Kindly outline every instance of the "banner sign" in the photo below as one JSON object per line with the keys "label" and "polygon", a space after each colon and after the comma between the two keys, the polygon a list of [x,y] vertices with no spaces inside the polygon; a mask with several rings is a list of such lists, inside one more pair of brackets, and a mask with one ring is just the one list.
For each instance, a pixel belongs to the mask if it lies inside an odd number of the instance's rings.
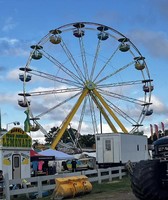
{"label": "banner sign", "polygon": [[3,135],[1,139],[1,143],[3,147],[31,147],[32,145],[32,138],[25,132],[20,128],[16,127],[17,128],[12,128],[10,131]]}

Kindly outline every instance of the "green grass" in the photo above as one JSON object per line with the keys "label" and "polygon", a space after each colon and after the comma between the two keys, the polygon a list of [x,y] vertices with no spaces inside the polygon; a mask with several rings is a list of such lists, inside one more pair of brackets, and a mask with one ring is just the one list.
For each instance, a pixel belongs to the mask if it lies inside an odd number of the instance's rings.
{"label": "green grass", "polygon": [[92,192],[94,193],[101,192],[116,191],[114,192],[121,191],[129,191],[131,190],[130,186],[130,182],[128,177],[125,177],[120,180],[118,179],[113,179],[113,181],[111,182],[105,182],[100,184],[96,183],[94,183],[92,184],[93,188]]}
{"label": "green grass", "polygon": [[[119,192],[131,192],[130,182],[128,177],[124,177],[120,180],[118,179],[114,179],[110,182],[103,182],[100,184],[96,183],[92,183],[93,188],[91,192],[91,193],[82,196],[82,200],[95,199],[96,199],[97,195],[100,197],[102,195],[103,197],[103,194],[111,194]],[[26,196],[22,196],[22,197],[13,198],[11,199],[20,200],[25,200],[27,199]],[[46,197],[40,198],[42,200],[51,200],[51,196]],[[81,197],[75,197],[76,200],[81,199]],[[68,198],[68,200],[71,200],[75,198],[73,198]]]}

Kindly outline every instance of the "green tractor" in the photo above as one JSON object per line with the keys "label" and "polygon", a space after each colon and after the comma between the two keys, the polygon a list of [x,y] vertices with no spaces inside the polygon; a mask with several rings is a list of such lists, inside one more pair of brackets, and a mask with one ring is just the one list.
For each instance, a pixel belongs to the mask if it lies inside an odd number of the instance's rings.
{"label": "green tractor", "polygon": [[143,200],[168,200],[168,136],[166,136],[161,138],[154,142],[153,146],[152,155],[152,159],[148,160],[143,160],[139,162],[134,164],[130,162],[127,163],[127,168],[129,172],[132,190],[134,194],[138,199]]}

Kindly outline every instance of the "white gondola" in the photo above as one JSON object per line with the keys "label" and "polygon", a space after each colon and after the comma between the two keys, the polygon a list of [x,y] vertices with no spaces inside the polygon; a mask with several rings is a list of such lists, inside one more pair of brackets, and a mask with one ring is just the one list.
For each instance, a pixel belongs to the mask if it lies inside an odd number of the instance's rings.
{"label": "white gondola", "polygon": [[30,101],[18,100],[18,102],[19,106],[24,107],[28,107],[29,104],[30,106]]}
{"label": "white gondola", "polygon": [[52,44],[59,44],[61,41],[61,37],[56,35],[51,35],[49,39]]}

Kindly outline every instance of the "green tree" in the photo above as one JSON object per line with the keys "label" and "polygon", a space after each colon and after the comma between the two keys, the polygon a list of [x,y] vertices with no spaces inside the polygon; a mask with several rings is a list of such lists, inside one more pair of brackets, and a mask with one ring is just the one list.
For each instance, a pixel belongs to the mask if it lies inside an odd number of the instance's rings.
{"label": "green tree", "polygon": [[35,147],[38,146],[39,142],[38,140],[33,140],[32,145],[33,148],[37,148]]}
{"label": "green tree", "polygon": [[[95,136],[90,134],[86,135],[80,135],[78,139],[77,136],[78,133],[77,130],[71,127],[69,128],[67,128],[62,136],[61,141],[64,143],[74,142],[76,143],[77,139],[79,144],[82,148],[88,147],[91,148],[95,143]],[[52,127],[48,133],[45,137],[45,140],[46,144],[51,145],[53,141],[57,136],[59,129],[59,127]],[[77,145],[78,147],[78,144]]]}
{"label": "green tree", "polygon": [[80,135],[79,140],[78,140],[80,145],[82,148],[86,147],[90,147],[90,149],[93,145],[94,143],[95,145],[95,136],[90,134],[86,135]]}
{"label": "green tree", "polygon": [[48,133],[49,134],[45,135],[45,140],[47,144],[51,144],[53,140],[56,136],[57,133],[59,129],[58,127],[52,127]]}
{"label": "green tree", "polygon": [[[65,143],[72,142],[73,139],[75,141],[77,133],[77,130],[70,127],[71,128],[66,129],[64,133],[61,138],[61,141]],[[53,141],[57,136],[59,129],[59,127],[55,127],[51,128],[51,129],[45,137],[45,139],[46,143],[51,144],[52,144]]]}
{"label": "green tree", "polygon": [[167,136],[168,134],[168,130],[165,130],[165,136]]}

